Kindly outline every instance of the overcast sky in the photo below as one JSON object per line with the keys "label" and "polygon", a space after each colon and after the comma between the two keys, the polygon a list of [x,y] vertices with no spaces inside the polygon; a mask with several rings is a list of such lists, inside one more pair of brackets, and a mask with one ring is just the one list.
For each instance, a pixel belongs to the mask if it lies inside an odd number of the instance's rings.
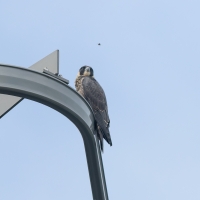
{"label": "overcast sky", "polygon": [[[200,89],[200,23],[200,2],[196,0],[170,0],[166,1],[154,0],[149,1],[127,0],[94,1],[90,0],[80,1],[69,1],[59,0],[55,1],[39,0],[32,1],[18,0],[0,1],[0,63],[4,63],[24,67],[28,67],[52,52],[60,49],[60,72],[65,78],[70,80],[70,86],[74,87],[74,81],[80,66],[89,65],[93,67],[95,77],[103,87],[107,97],[111,125],[110,130],[113,143],[112,148],[105,143],[105,150],[102,156],[106,178],[109,200],[200,200]],[[92,199],[90,183],[82,137],[76,127],[66,118],[52,109],[41,104],[28,100],[24,100],[0,120],[0,200],[63,200],[68,199],[87,200]]]}

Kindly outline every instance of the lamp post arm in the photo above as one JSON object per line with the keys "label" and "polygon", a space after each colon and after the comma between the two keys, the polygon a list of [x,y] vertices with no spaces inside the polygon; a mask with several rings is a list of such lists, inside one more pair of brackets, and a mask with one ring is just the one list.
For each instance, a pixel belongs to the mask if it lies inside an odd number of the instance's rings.
{"label": "lamp post arm", "polygon": [[86,101],[72,88],[62,81],[51,76],[47,74],[42,73],[32,70],[24,68],[7,65],[0,65],[0,93],[5,94],[16,96],[29,99],[43,104],[50,107],[59,112],[65,116],[74,123],[79,130],[82,136],[84,143],[88,167],[93,198],[93,200],[108,200],[108,196],[104,172],[101,154],[99,147],[98,140],[94,132],[94,119],[92,111],[90,107]]}

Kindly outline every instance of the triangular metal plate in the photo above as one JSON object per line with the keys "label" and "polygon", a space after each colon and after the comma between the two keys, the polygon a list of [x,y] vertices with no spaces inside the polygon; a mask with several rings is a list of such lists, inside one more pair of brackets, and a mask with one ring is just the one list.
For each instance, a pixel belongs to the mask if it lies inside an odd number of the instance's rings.
{"label": "triangular metal plate", "polygon": [[[50,72],[57,73],[59,73],[59,50],[56,50],[36,63],[29,67],[30,69],[35,70],[41,72],[43,72],[43,70],[46,66],[48,68]],[[0,94],[0,118],[1,118],[13,108],[19,103],[23,100],[23,98],[2,94]]]}

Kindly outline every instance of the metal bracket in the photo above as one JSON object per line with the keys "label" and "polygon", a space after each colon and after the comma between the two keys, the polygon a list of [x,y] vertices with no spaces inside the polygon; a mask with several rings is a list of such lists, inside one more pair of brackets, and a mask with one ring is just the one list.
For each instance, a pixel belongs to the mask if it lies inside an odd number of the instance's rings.
{"label": "metal bracket", "polygon": [[[39,72],[43,72],[43,70],[44,66],[48,66],[48,68],[51,72],[55,73],[59,73],[59,50],[57,50],[53,52],[37,62],[29,67],[29,69],[35,70]],[[1,118],[7,114],[10,111],[23,100],[23,98],[2,94],[0,94],[0,118]],[[6,66],[8,66],[7,64]]]}
{"label": "metal bracket", "polygon": [[60,75],[57,75],[51,72],[46,68],[46,70],[44,67],[43,72],[43,73],[47,74],[57,79],[58,79],[67,84],[69,84],[69,80],[68,80],[64,78]]}

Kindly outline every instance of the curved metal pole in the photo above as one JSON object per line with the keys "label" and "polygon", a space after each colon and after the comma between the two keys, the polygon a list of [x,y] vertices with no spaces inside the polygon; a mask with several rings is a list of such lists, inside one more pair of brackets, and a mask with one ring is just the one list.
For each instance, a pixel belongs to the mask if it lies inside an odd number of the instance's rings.
{"label": "curved metal pole", "polygon": [[99,147],[98,141],[94,132],[94,119],[93,115],[92,110],[89,105],[84,98],[79,95],[76,91],[66,84],[59,80],[48,75],[39,72],[24,68],[6,65],[0,65],[0,93],[5,94],[17,96],[25,98],[41,103],[54,109],[61,113],[74,123],[79,130],[83,138],[85,149],[92,191],[93,196],[93,200],[108,200],[108,196],[104,172],[101,154]]}

